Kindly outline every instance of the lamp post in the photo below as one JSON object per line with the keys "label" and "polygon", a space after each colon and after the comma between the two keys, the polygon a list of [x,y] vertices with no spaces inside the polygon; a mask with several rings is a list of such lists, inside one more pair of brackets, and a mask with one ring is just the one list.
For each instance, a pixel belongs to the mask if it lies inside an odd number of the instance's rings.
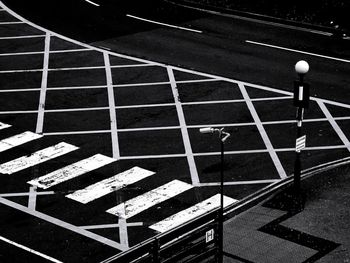
{"label": "lamp post", "polygon": [[224,144],[230,135],[230,134],[224,131],[224,128],[216,128],[209,127],[205,128],[201,128],[199,133],[206,134],[212,134],[216,133],[219,135],[221,152],[221,156],[220,175],[220,200],[219,221],[219,252],[220,254],[219,259],[219,263],[223,263],[223,225],[224,221],[223,214],[224,208],[223,210],[224,204],[223,205],[224,187]]}
{"label": "lamp post", "polygon": [[305,74],[309,71],[309,64],[305,61],[302,60],[297,62],[295,66],[295,70],[299,77],[299,80],[294,82],[294,98],[293,100],[294,104],[297,108],[296,120],[297,122],[296,145],[296,155],[294,167],[294,192],[297,199],[297,206],[299,210],[303,204],[302,204],[300,188],[301,166],[301,160],[300,156],[301,154],[301,150],[305,148],[306,139],[306,135],[302,136],[302,125],[304,109],[309,107],[309,85],[304,82],[304,78]]}

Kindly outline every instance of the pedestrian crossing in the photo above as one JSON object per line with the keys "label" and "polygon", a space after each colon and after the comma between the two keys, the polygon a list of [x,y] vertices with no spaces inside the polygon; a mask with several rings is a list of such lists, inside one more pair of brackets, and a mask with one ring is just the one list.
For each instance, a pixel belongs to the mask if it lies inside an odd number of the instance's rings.
{"label": "pedestrian crossing", "polygon": [[[194,188],[191,184],[175,179],[157,187],[149,191],[118,204],[106,210],[106,212],[125,220],[129,219],[141,213]],[[143,180],[149,179],[157,173],[137,166],[135,166],[129,169],[70,193],[64,196],[68,199],[87,205],[91,202]],[[115,162],[118,160],[101,154],[94,155],[26,182],[30,185],[43,190],[53,187]],[[10,175],[15,173],[40,164],[78,149],[79,147],[63,142],[57,144],[37,151],[26,156],[22,156],[13,160],[0,164],[0,173]],[[211,197],[149,226],[154,231],[163,233],[189,221],[207,212],[220,206],[220,195],[215,195]],[[0,152],[4,152],[17,146],[25,144],[34,140],[43,139],[43,136],[27,131],[9,137],[0,141]],[[224,196],[224,206],[228,206],[238,201],[237,200]],[[0,122],[0,130],[12,126]]]}
{"label": "pedestrian crossing", "polygon": [[3,152],[12,148],[23,144],[42,137],[44,136],[28,131],[21,133],[10,137],[0,141],[0,152]]}

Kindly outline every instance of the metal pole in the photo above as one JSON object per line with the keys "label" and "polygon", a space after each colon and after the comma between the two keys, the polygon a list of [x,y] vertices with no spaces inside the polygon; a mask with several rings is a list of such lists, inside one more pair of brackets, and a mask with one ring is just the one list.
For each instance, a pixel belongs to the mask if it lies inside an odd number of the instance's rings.
{"label": "metal pole", "polygon": [[[296,149],[296,155],[294,167],[294,185],[295,193],[298,194],[300,193],[300,186],[301,168],[301,159],[300,154],[301,156],[301,151],[297,151]],[[297,129],[296,138],[298,138],[301,136],[302,130],[302,120],[297,120]],[[303,109],[300,107],[298,107],[297,112],[297,116],[301,116],[303,113]]]}
{"label": "metal pole", "polygon": [[224,222],[223,213],[224,212],[223,207],[224,184],[224,147],[223,134],[220,134],[221,154],[221,160],[220,179],[220,216],[219,220],[220,230],[219,251],[220,255],[219,256],[219,263],[222,263],[223,261],[223,226]]}

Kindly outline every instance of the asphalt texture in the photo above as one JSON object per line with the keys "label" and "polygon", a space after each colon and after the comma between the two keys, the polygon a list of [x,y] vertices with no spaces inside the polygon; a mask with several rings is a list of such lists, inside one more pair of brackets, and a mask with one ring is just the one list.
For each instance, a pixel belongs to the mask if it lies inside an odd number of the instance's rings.
{"label": "asphalt texture", "polygon": [[[84,262],[98,262],[158,234],[147,226],[185,209],[217,193],[219,189],[218,177],[220,169],[218,137],[200,134],[198,129],[205,126],[223,127],[232,134],[225,146],[225,195],[240,200],[271,183],[278,182],[293,173],[295,134],[295,110],[292,104],[291,86],[296,55],[270,49],[262,50],[242,42],[242,35],[257,36],[256,31],[283,44],[291,44],[292,40],[279,34],[288,30],[304,41],[305,50],[333,55],[349,59],[345,43],[309,32],[289,29],[248,21],[212,15],[171,7],[170,22],[193,28],[205,29],[202,35],[134,20],[124,14],[133,11],[133,15],[144,15],[150,6],[140,6],[135,10],[133,4],[123,6],[118,12],[101,13],[111,8],[111,1],[100,10],[88,3],[75,1],[46,6],[44,2],[11,1],[10,6],[30,20],[58,32],[103,48],[98,48],[71,40],[24,21],[5,10],[1,10],[1,73],[0,122],[13,125],[0,131],[1,140],[27,130],[44,135],[44,138],[15,147],[0,154],[2,164],[61,142],[79,146],[78,150],[9,175],[1,174],[1,214],[4,225],[3,236],[9,240],[66,262],[75,262],[78,257]],[[304,128],[307,134],[307,147],[303,153],[303,169],[349,156],[349,111],[347,87],[349,82],[346,74],[348,63],[310,56],[320,63],[311,64],[314,73],[326,77],[322,80],[307,74],[307,80],[319,86],[315,97],[305,115]],[[118,203],[133,199],[175,179],[196,187],[140,213],[124,222],[105,211]],[[155,172],[154,176],[135,183],[116,193],[111,193],[87,205],[82,205],[66,198],[66,195],[136,166]],[[114,158],[116,162],[91,171],[53,187],[48,192],[32,189],[27,181],[53,172],[97,153]],[[170,6],[155,2],[157,7],[148,18],[163,18]],[[16,256],[18,246],[4,242],[5,250]],[[58,248],[47,244],[53,235],[59,244]],[[18,260],[31,262],[24,252],[18,255]],[[320,44],[328,42],[335,46],[330,51]],[[324,75],[325,65],[333,69],[332,73]],[[2,260],[12,262],[10,255]],[[184,65],[187,69],[171,66]],[[82,250],[79,244],[86,244]],[[205,74],[198,70],[215,74]]]}

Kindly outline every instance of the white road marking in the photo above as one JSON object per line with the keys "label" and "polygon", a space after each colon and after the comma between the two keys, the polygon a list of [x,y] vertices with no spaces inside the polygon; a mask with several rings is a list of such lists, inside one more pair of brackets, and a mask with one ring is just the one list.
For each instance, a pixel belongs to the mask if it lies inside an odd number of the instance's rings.
{"label": "white road marking", "polygon": [[83,189],[74,192],[66,196],[66,197],[84,204],[86,204],[90,202],[108,194],[114,191],[116,191],[136,182],[155,174],[154,172],[135,166],[135,167],[106,179],[89,186]]}
{"label": "white road marking", "polygon": [[37,193],[36,191],[37,187],[35,186],[31,186],[33,187],[30,187],[29,193],[28,204],[28,208],[32,210],[35,210],[36,206],[36,201]]}
{"label": "white road marking", "polygon": [[[0,194],[0,197],[15,197],[30,196],[31,193],[29,192],[23,192],[19,193],[6,193]],[[36,195],[52,195],[56,193],[53,191],[44,191],[42,192],[36,192]]]}
{"label": "white road marking", "polygon": [[44,136],[28,131],[27,131],[20,134],[15,135],[11,137],[4,139],[0,141],[0,152],[2,152],[8,150],[12,148],[40,138]]}
{"label": "white road marking", "polygon": [[267,134],[255,108],[247,92],[245,87],[242,83],[238,83],[240,89],[243,96],[246,101],[247,106],[252,116],[266,147],[269,153],[274,164],[279,175],[282,179],[287,178],[286,172],[285,171],[279,159]]}
{"label": "white road marking", "polygon": [[[80,226],[80,228],[87,230],[99,229],[114,228],[118,228],[121,226],[118,224],[104,224],[102,225],[94,225],[84,226]],[[125,224],[129,227],[133,227],[134,226],[136,227],[145,225],[142,223],[144,222],[132,222]]]}
{"label": "white road marking", "polygon": [[175,78],[174,73],[172,68],[168,66],[167,69],[168,74],[171,85],[172,90],[175,103],[178,117],[182,135],[186,155],[189,166],[192,183],[196,187],[200,182],[197,169],[193,155],[191,144],[189,136],[185,118],[179,95]]}
{"label": "white road marking", "polygon": [[43,68],[41,86],[40,96],[39,101],[38,112],[36,128],[36,133],[42,134],[43,130],[44,118],[45,107],[46,95],[47,84],[48,74],[49,60],[50,40],[51,37],[49,33],[46,33],[45,42],[45,47],[43,63]]}
{"label": "white road marking", "polygon": [[0,166],[0,173],[5,174],[12,174],[25,169],[33,166],[47,161],[54,158],[61,156],[79,148],[78,147],[62,142],[58,144],[44,149],[36,152],[28,156],[24,156],[2,164]]}
{"label": "white road marking", "polygon": [[60,261],[54,258],[39,252],[33,249],[31,249],[25,246],[10,240],[2,236],[0,236],[0,240],[1,240],[7,243],[22,249],[36,255],[52,262],[58,263],[62,263],[62,261]]}
{"label": "white road marking", "polygon": [[[224,185],[230,186],[231,185],[240,185],[257,184],[269,184],[274,183],[281,180],[282,179],[268,179],[266,180],[260,180],[242,181],[224,182]],[[219,182],[212,182],[208,183],[201,183],[200,186],[220,186],[221,183]]]}
{"label": "white road marking", "polygon": [[178,26],[173,25],[159,22],[147,19],[146,19],[139,17],[127,14],[126,16],[132,18],[146,22],[152,23],[155,24],[160,25],[177,29],[189,31],[197,33],[202,33],[202,31]]}
{"label": "white road marking", "polygon": [[[148,227],[161,233],[166,232],[183,224],[212,210],[216,208],[220,207],[220,194],[217,194],[193,206],[186,209],[167,218]],[[223,205],[226,207],[238,201],[238,200],[225,196],[223,201],[224,201]]]}
{"label": "white road marking", "polygon": [[86,2],[98,7],[100,6],[100,5],[96,3],[89,0],[85,0]]}
{"label": "white road marking", "polygon": [[111,247],[114,248],[124,251],[128,248],[114,241],[89,231],[83,229],[76,226],[53,217],[37,211],[35,210],[30,210],[30,209],[26,207],[4,198],[0,197],[0,203],[18,210],[23,212],[41,219],[45,221],[76,233],[89,238],[96,241]]}
{"label": "white road marking", "polygon": [[317,102],[322,111],[325,115],[332,127],[346,147],[348,150],[349,152],[350,150],[350,144],[349,140],[339,126],[323,102],[319,100],[317,100]]}
{"label": "white road marking", "polygon": [[20,21],[16,21],[12,22],[0,22],[0,25],[6,25],[19,24],[23,24],[26,22]]}
{"label": "white road marking", "polygon": [[0,122],[0,130],[11,127],[11,125]]}
{"label": "white road marking", "polygon": [[110,120],[111,130],[112,150],[113,154],[113,158],[114,158],[118,159],[120,156],[119,145],[117,127],[117,120],[115,107],[115,101],[113,85],[112,73],[110,64],[109,55],[108,53],[104,52],[103,52],[105,67],[106,76],[107,84],[107,89],[109,105]]}
{"label": "white road marking", "polygon": [[17,39],[32,38],[42,38],[46,36],[44,35],[27,35],[25,36],[14,36],[4,37],[0,37],[0,40],[6,40]]}
{"label": "white road marking", "polygon": [[262,43],[248,40],[245,41],[248,43],[263,46],[278,49],[292,52],[314,56],[319,57],[327,59],[334,60],[347,63],[350,63],[350,60],[349,60],[327,56],[314,53],[307,52],[293,49],[283,47],[279,46]]}
{"label": "white road marking", "polygon": [[55,171],[35,179],[28,181],[27,183],[42,189],[47,189],[53,186],[74,178],[111,163],[117,160],[100,154],[99,154],[90,157]]}
{"label": "white road marking", "polygon": [[159,187],[125,202],[105,211],[116,216],[127,219],[132,217],[145,210],[171,198],[181,193],[193,188],[193,186],[187,183],[177,180],[172,181]]}

